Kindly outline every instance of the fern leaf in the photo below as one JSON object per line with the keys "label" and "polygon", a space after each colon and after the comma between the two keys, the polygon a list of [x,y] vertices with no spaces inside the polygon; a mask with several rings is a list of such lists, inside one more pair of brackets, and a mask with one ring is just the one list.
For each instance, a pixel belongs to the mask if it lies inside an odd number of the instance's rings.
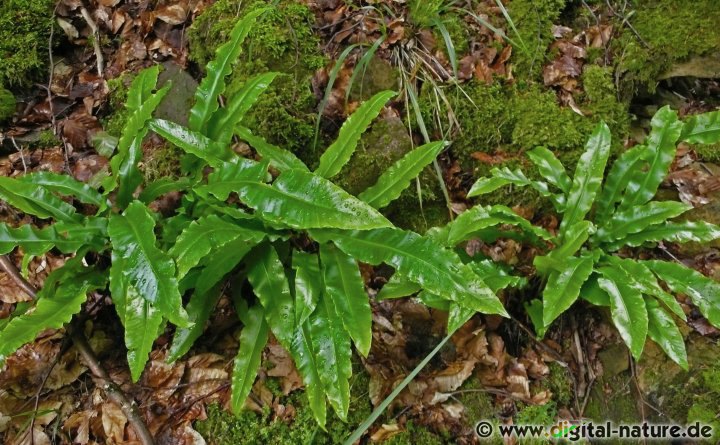
{"label": "fern leaf", "polygon": [[423,169],[435,159],[438,155],[448,144],[442,141],[438,141],[423,145],[408,153],[385,171],[374,185],[370,187],[358,195],[358,198],[377,209],[383,208],[391,202],[399,197],[402,192],[409,186],[412,180],[420,174]]}
{"label": "fern leaf", "polygon": [[694,144],[711,144],[720,142],[720,111],[715,111],[704,113],[688,117],[685,121],[679,140]]}
{"label": "fern leaf", "polygon": [[263,159],[268,160],[273,167],[281,171],[292,169],[308,170],[307,166],[291,152],[269,143],[261,137],[253,134],[248,128],[241,126],[236,126],[235,131],[236,135],[241,139],[245,141],[253,147]]}
{"label": "fern leaf", "polygon": [[270,72],[261,74],[248,80],[241,91],[234,95],[229,101],[226,107],[219,109],[213,114],[208,123],[207,136],[223,144],[229,144],[236,126],[260,96],[270,85],[270,84],[279,73]]}
{"label": "fern leaf", "polygon": [[351,157],[363,132],[367,129],[370,124],[378,115],[388,100],[397,94],[391,91],[383,91],[375,95],[364,103],[345,121],[340,130],[338,137],[334,143],[329,146],[321,156],[316,173],[325,178],[330,178],[334,176],[338,173]]}
{"label": "fern leaf", "polygon": [[592,134],[586,145],[586,149],[578,162],[572,184],[568,194],[567,203],[559,229],[560,238],[564,237],[569,227],[583,220],[591,208],[602,181],[607,161],[610,154],[611,133],[606,123],[601,123]]}
{"label": "fern leaf", "polygon": [[369,354],[372,338],[372,314],[368,296],[365,290],[363,281],[356,261],[331,244],[325,244],[320,247],[320,255],[322,266],[322,275],[325,286],[325,292],[332,303],[345,329],[352,339],[361,355],[365,357]]}
{"label": "fern leaf", "polygon": [[[25,344],[33,341],[39,333],[48,329],[59,329],[81,310],[81,306],[86,300],[86,293],[92,290],[102,288],[105,284],[105,277],[101,274],[94,270],[81,270],[74,269],[70,275],[69,279],[64,279],[56,286],[50,286],[43,289],[38,293],[38,299],[33,311],[14,317],[0,333],[0,367],[4,363],[7,357]],[[51,273],[46,281],[52,282],[57,277],[68,272],[64,267]]]}
{"label": "fern leaf", "polygon": [[140,201],[133,201],[121,215],[113,215],[110,219],[108,230],[114,249],[123,260],[123,272],[130,286],[134,286],[140,295],[156,308],[169,320],[178,326],[189,327],[186,311],[182,308],[182,303],[175,274],[175,266],[171,257],[158,249],[154,232],[155,222],[149,210]]}
{"label": "fern leaf", "polygon": [[190,109],[189,122],[190,130],[203,133],[209,120],[219,107],[218,99],[225,89],[225,77],[231,73],[232,67],[241,52],[243,42],[258,17],[270,9],[267,8],[259,8],[245,15],[232,29],[229,41],[217,48],[215,59],[209,62],[206,68],[206,74],[195,92],[195,105]]}
{"label": "fern leaf", "polygon": [[97,206],[101,212],[107,207],[108,203],[99,192],[83,182],[78,181],[66,174],[60,174],[45,171],[41,172],[36,172],[28,174],[19,178],[20,181],[43,187],[48,190],[78,199],[80,202]]}
{"label": "fern leaf", "polygon": [[560,189],[563,193],[568,194],[571,187],[571,181],[564,167],[551,151],[544,147],[537,147],[525,154],[535,164],[539,172],[547,181]]}
{"label": "fern leaf", "polygon": [[168,121],[160,119],[152,119],[149,124],[149,128],[176,146],[188,153],[194,155],[203,160],[209,165],[213,167],[219,166],[224,162],[232,159],[233,155],[227,144],[223,144],[212,140],[197,131],[190,130],[178,124]]}
{"label": "fern leaf", "polygon": [[252,388],[260,365],[262,352],[267,342],[269,331],[262,305],[256,305],[247,312],[246,323],[241,332],[239,340],[240,345],[234,363],[232,377],[231,404],[233,412],[239,413]]}

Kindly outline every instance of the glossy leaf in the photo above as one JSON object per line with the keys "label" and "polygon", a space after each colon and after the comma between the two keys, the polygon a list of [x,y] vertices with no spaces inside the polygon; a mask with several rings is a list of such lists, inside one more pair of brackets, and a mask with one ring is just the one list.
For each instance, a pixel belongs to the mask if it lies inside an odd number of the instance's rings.
{"label": "glossy leaf", "polygon": [[58,221],[73,222],[78,222],[82,219],[73,206],[65,202],[46,189],[20,180],[3,176],[0,176],[0,200],[4,201],[11,206],[16,208],[25,213],[45,219],[53,218]]}
{"label": "glossy leaf", "polygon": [[628,283],[636,289],[644,294],[653,296],[664,303],[674,314],[683,320],[687,320],[685,314],[681,306],[673,296],[664,291],[657,282],[657,278],[647,266],[641,262],[631,259],[624,259],[613,256],[609,256],[605,259],[608,263],[625,272]]}
{"label": "glossy leaf", "polygon": [[630,234],[619,240],[603,245],[608,251],[617,250],[624,246],[640,246],[647,243],[656,243],[661,241],[665,241],[677,243],[696,242],[705,243],[720,238],[720,227],[703,221],[686,221],[682,222],[666,222],[659,224],[650,226],[637,233]]}
{"label": "glossy leaf", "polygon": [[611,133],[606,123],[601,123],[592,134],[587,142],[585,151],[578,162],[573,180],[567,199],[567,203],[559,230],[560,239],[564,238],[568,228],[583,220],[591,208],[602,181],[607,161],[610,154]]}
{"label": "glossy leaf", "polygon": [[155,307],[171,322],[182,327],[189,327],[187,315],[182,307],[182,303],[175,274],[175,265],[171,257],[158,249],[154,232],[155,222],[149,210],[140,201],[133,201],[121,215],[113,215],[110,220],[108,230],[114,249],[123,260],[123,272],[130,286],[134,286],[140,295]]}
{"label": "glossy leaf", "polygon": [[606,307],[610,307],[610,298],[607,292],[600,288],[598,281],[598,274],[594,273],[590,277],[583,285],[580,292],[580,297],[585,300],[597,306]]}
{"label": "glossy leaf", "polygon": [[590,234],[594,229],[593,225],[588,221],[583,220],[573,225],[568,227],[565,235],[565,239],[554,249],[553,249],[549,255],[558,260],[563,260],[574,255],[579,251],[588,239]]}
{"label": "glossy leaf", "polygon": [[501,265],[490,260],[483,260],[479,261],[473,261],[469,263],[470,268],[484,281],[493,292],[497,292],[508,287],[521,288],[527,284],[527,281],[524,277],[511,275],[506,268]]}
{"label": "glossy leaf", "polygon": [[336,175],[348,161],[351,157],[355,150],[362,134],[368,128],[370,124],[378,115],[388,100],[397,94],[391,91],[382,91],[366,101],[344,122],[340,130],[337,138],[326,150],[321,156],[316,173],[325,178],[330,178]]}
{"label": "glossy leaf", "polygon": [[90,224],[60,224],[50,225],[40,229],[36,228],[29,224],[25,224],[15,228],[0,222],[0,254],[7,254],[20,245],[26,254],[36,256],[47,252],[54,247],[64,253],[73,253],[86,245],[102,246],[104,237],[103,228],[94,226]]}
{"label": "glossy leaf", "polygon": [[201,335],[205,329],[206,325],[222,294],[218,289],[213,288],[203,293],[195,291],[191,296],[186,308],[188,315],[188,319],[194,324],[188,328],[177,328],[174,334],[171,346],[168,352],[167,362],[171,364],[186,354]]}
{"label": "glossy leaf", "polygon": [[[12,318],[0,333],[0,366],[4,363],[7,357],[25,344],[33,341],[37,335],[48,329],[59,329],[71,320],[72,316],[80,311],[82,305],[86,300],[86,292],[105,286],[105,280],[103,276],[94,270],[84,270],[80,271],[74,271],[72,280],[62,280],[58,285],[42,289],[38,294],[38,299],[33,310],[22,315]],[[65,272],[59,268],[48,277],[48,281],[53,281],[54,277]]]}
{"label": "glossy leaf", "polygon": [[590,276],[593,270],[593,259],[589,256],[582,256],[568,258],[562,261],[562,269],[558,271],[552,271],[549,276],[543,294],[543,321],[545,326],[549,326],[557,317],[568,309],[578,298],[582,285]]}
{"label": "glossy leaf", "polygon": [[256,305],[247,312],[246,323],[241,332],[239,340],[240,345],[234,363],[232,377],[231,405],[233,412],[239,413],[252,388],[261,362],[262,353],[268,339],[269,330],[262,305]]}
{"label": "glossy leaf", "polygon": [[632,287],[627,281],[623,272],[611,267],[605,267],[598,269],[604,277],[598,279],[599,286],[606,291],[610,298],[611,317],[621,337],[624,341],[635,359],[639,360],[643,350],[648,331],[648,315],[644,300],[640,291]]}
{"label": "glossy leaf", "polygon": [[510,184],[521,187],[529,186],[539,192],[542,197],[551,197],[555,195],[550,192],[547,183],[540,181],[532,181],[528,179],[522,171],[518,169],[514,170],[505,167],[501,169],[494,167],[491,171],[491,177],[479,179],[470,189],[467,196],[472,197],[493,192],[499,188]]}
{"label": "glossy leaf", "polygon": [[208,122],[207,133],[208,137],[224,144],[230,144],[236,126],[260,96],[270,85],[278,73],[271,72],[261,74],[247,80],[241,90],[230,98],[225,108],[218,109],[211,117]]}
{"label": "glossy leaf", "polygon": [[153,66],[140,71],[133,80],[127,92],[127,97],[125,103],[125,108],[132,112],[138,110],[145,101],[151,96],[153,91],[156,87],[161,65],[153,65]]}
{"label": "glossy leaf", "polygon": [[46,171],[34,172],[26,175],[19,178],[20,181],[41,186],[50,191],[73,197],[82,203],[94,205],[98,207],[102,210],[107,207],[107,201],[99,192],[88,185],[75,179],[71,176],[66,174],[58,174]]}
{"label": "glossy leaf", "polygon": [[317,360],[317,351],[314,350],[311,341],[312,339],[308,320],[304,325],[298,326],[296,331],[293,336],[290,351],[296,366],[303,379],[305,386],[305,393],[308,399],[310,408],[317,423],[324,428],[327,416],[325,394],[320,378]]}
{"label": "glossy leaf", "polygon": [[406,297],[414,294],[422,290],[422,286],[404,277],[400,274],[395,272],[385,285],[381,288],[376,297],[377,300],[393,299]]}
{"label": "glossy leaf", "polygon": [[190,109],[189,122],[189,128],[194,131],[203,132],[207,123],[219,107],[218,98],[224,91],[226,86],[225,79],[232,71],[232,66],[237,59],[242,49],[242,43],[259,16],[268,11],[268,8],[258,8],[246,14],[235,25],[230,34],[229,40],[218,48],[214,59],[207,64],[205,76],[195,92],[195,105]]}
{"label": "glossy leaf", "polygon": [[231,193],[240,190],[246,186],[248,182],[257,183],[265,182],[268,166],[267,162],[257,163],[250,160],[238,157],[229,162],[224,162],[217,167],[208,177],[208,181],[207,185],[195,188],[194,190],[201,195],[210,193],[222,201],[226,201]]}
{"label": "glossy leaf", "polygon": [[323,293],[320,297],[316,310],[308,320],[308,326],[314,351],[316,355],[316,364],[318,368],[318,374],[326,395],[331,405],[340,419],[346,422],[349,406],[350,394],[349,379],[352,374],[350,337],[344,328],[332,299]]}
{"label": "glossy leaf", "polygon": [[337,247],[358,260],[375,265],[385,263],[394,267],[400,274],[417,283],[430,292],[452,301],[461,302],[464,306],[480,312],[507,315],[502,303],[480,278],[476,276],[468,266],[462,263],[453,251],[443,248],[432,241],[414,233],[392,228],[384,228],[375,230],[357,231],[346,231],[334,230],[312,231],[311,236],[322,242],[333,241]]}
{"label": "glossy leaf", "polygon": [[614,213],[616,204],[621,200],[623,194],[631,179],[641,167],[643,159],[648,157],[649,150],[647,146],[641,145],[632,148],[624,152],[613,164],[606,178],[602,191],[596,200],[595,221],[597,224],[601,225],[610,218],[611,214]]}
{"label": "glossy leaf", "polygon": [[114,305],[124,328],[124,333],[128,364],[131,372],[131,378],[134,383],[138,381],[145,367],[154,343],[158,336],[163,325],[163,315],[140,295],[135,287],[128,284],[127,279],[123,274],[124,266],[124,260],[113,253],[113,266],[111,270],[111,293]]}
{"label": "glossy leaf", "polygon": [[713,111],[688,117],[685,120],[679,140],[694,144],[711,144],[720,142],[720,111]]}
{"label": "glossy leaf", "polygon": [[261,137],[254,135],[248,128],[241,126],[236,126],[235,133],[239,138],[245,141],[253,147],[262,158],[268,160],[273,167],[281,171],[292,169],[308,170],[307,166],[291,152],[271,144]]}
{"label": "glossy leaf", "polygon": [[266,236],[263,232],[231,222],[214,215],[210,215],[192,222],[180,235],[169,253],[175,260],[177,268],[177,277],[182,278],[189,270],[197,265],[201,259],[228,243],[242,238],[250,247],[257,244]]}
{"label": "glossy leaf", "polygon": [[229,149],[228,145],[217,142],[210,139],[198,132],[190,130],[178,124],[162,119],[154,119],[149,122],[149,128],[179,148],[206,161],[208,165],[215,167],[221,166],[223,162],[232,159],[234,155]]}
{"label": "glossy leaf", "polygon": [[272,185],[248,181],[237,191],[241,200],[265,219],[271,222],[283,224],[296,229],[321,228],[365,229],[391,226],[390,222],[374,209],[323,178],[311,173],[298,170],[289,170],[280,174]]}
{"label": "glossy leaf", "polygon": [[332,244],[325,244],[320,247],[320,256],[322,267],[322,274],[325,287],[325,293],[332,303],[345,329],[355,344],[359,353],[365,357],[369,354],[372,338],[372,313],[369,301],[359,269],[357,262]]}
{"label": "glossy leaf", "polygon": [[264,243],[252,250],[248,256],[247,265],[248,279],[252,286],[264,309],[267,321],[273,333],[278,340],[287,350],[291,350],[295,335],[295,311],[293,298],[291,294],[284,268],[272,244]]}
{"label": "glossy leaf", "polygon": [[687,359],[687,355],[683,337],[672,317],[655,301],[651,299],[645,299],[648,316],[648,336],[663,349],[668,356],[682,368],[687,371],[689,367]]}
{"label": "glossy leaf", "polygon": [[646,203],[654,197],[659,186],[667,174],[676,152],[676,144],[684,125],[678,120],[676,112],[666,106],[657,111],[651,122],[651,131],[646,144],[648,148],[648,169],[636,169],[629,183],[618,208],[620,212]]}
{"label": "glossy leaf", "polygon": [[171,192],[184,191],[188,189],[191,185],[190,179],[185,177],[181,178],[177,178],[163,177],[153,182],[143,189],[138,198],[142,203],[148,204],[161,196]]}
{"label": "glossy leaf", "polygon": [[528,157],[536,166],[540,174],[550,183],[556,186],[565,194],[569,193],[571,186],[571,180],[562,164],[551,151],[544,147],[537,147],[525,153]]}
{"label": "glossy leaf", "polygon": [[201,268],[194,283],[194,289],[186,308],[189,320],[194,324],[187,328],[177,328],[168,355],[168,362],[175,361],[187,353],[197,339],[201,336],[212,313],[223,292],[218,288],[222,283],[222,279],[231,272],[252,248],[253,244],[247,242],[244,238],[240,237],[213,251],[212,255],[206,256],[200,263]]}
{"label": "glossy leaf", "polygon": [[673,292],[680,293],[687,295],[713,326],[720,328],[720,283],[694,270],[679,264],[655,260],[641,262],[651,269]]}
{"label": "glossy leaf", "polygon": [[481,230],[503,224],[517,226],[522,230],[537,239],[549,240],[553,238],[551,234],[545,230],[532,224],[505,206],[498,205],[486,207],[477,205],[462,213],[451,223],[447,225],[449,229],[446,242],[448,246],[453,246],[474,236]]}
{"label": "glossy leaf", "polygon": [[323,292],[324,285],[321,273],[318,255],[314,254],[296,251],[292,254],[293,267],[295,270],[295,321],[296,325],[301,325],[308,319],[317,306],[320,296]]}
{"label": "glossy leaf", "polygon": [[142,142],[148,131],[147,122],[152,118],[152,114],[168,92],[171,85],[167,84],[164,88],[146,98],[137,109],[132,112],[123,128],[118,144],[117,153],[110,161],[110,166],[118,186],[116,202],[122,209],[130,202],[136,189],[143,182],[143,176],[139,169],[138,165],[142,157]]}
{"label": "glossy leaf", "polygon": [[524,306],[533,324],[536,334],[538,338],[543,338],[546,332],[547,328],[544,323],[543,318],[543,302],[539,299],[534,299],[529,302],[525,302]]}
{"label": "glossy leaf", "polygon": [[652,201],[645,204],[636,206],[626,210],[616,212],[606,224],[598,229],[596,236],[597,240],[603,242],[619,240],[633,234],[640,233],[645,229],[651,226],[662,223],[669,219],[680,215],[686,211],[692,208],[692,206],[681,202],[669,201]]}
{"label": "glossy leaf", "polygon": [[447,145],[445,142],[439,141],[423,145],[411,151],[391,166],[383,173],[375,184],[358,195],[358,198],[375,208],[379,209],[385,207],[391,202],[399,197],[402,192],[410,185],[411,181],[419,175],[426,166],[432,162]]}

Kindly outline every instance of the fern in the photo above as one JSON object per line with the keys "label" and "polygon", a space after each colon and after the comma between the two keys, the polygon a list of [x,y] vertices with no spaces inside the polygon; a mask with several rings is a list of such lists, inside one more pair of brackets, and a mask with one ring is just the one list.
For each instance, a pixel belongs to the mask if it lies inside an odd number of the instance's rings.
{"label": "fern", "polygon": [[[538,273],[546,279],[541,301],[535,299],[526,306],[538,334],[542,336],[550,324],[581,297],[593,304],[610,307],[611,318],[635,359],[640,359],[647,337],[655,342],[680,366],[687,370],[688,364],[684,344],[671,313],[684,320],[684,314],[675,298],[662,289],[661,282],[674,292],[688,295],[712,325],[720,328],[720,284],[682,265],[657,260],[641,261],[619,257],[616,253],[623,246],[652,246],[660,242],[706,242],[720,237],[720,227],[704,222],[686,222],[674,220],[692,207],[682,203],[651,200],[668,172],[679,140],[697,143],[715,143],[720,141],[716,112],[691,117],[683,124],[667,106],[659,110],[651,121],[652,129],[645,143],[623,153],[610,168],[603,185],[603,179],[610,148],[610,131],[602,123],[591,136],[570,184],[564,169],[549,151],[542,149],[532,150],[528,156],[548,182],[530,181],[520,171],[514,172],[495,170],[492,177],[479,180],[473,187],[474,194],[487,193],[507,184],[532,187],[553,200],[562,217],[558,236],[550,240],[555,247],[545,255],[535,257],[534,263]],[[547,189],[549,182],[558,191]]]}
{"label": "fern", "polygon": [[[358,262],[389,265],[431,304],[450,310],[450,331],[477,312],[508,315],[494,291],[517,281],[487,264],[468,264],[438,236],[423,236],[395,228],[378,210],[396,198],[447,144],[437,141],[412,151],[381,175],[374,186],[355,197],[330,181],[354,153],[360,137],[395,92],[381,92],[363,104],[345,122],[336,141],[323,153],[317,172],[311,172],[296,156],[261,139],[240,125],[243,116],[276,75],[269,72],[249,81],[238,96],[227,98],[227,107],[220,107],[219,97],[252,23],[265,10],[258,10],[240,20],[207,68],[207,74],[198,87],[187,127],[151,116],[168,89],[156,90],[157,66],[139,73],[129,90],[126,106],[131,116],[121,135],[118,151],[110,160],[112,174],[103,184],[103,193],[62,175],[32,174],[20,179],[0,178],[0,199],[36,218],[51,220],[41,229],[28,226],[17,228],[0,225],[0,251],[7,253],[20,246],[31,256],[56,248],[65,253],[78,253],[76,264],[90,251],[110,268],[64,268],[62,285],[50,280],[32,312],[21,307],[0,333],[0,355],[5,357],[47,327],[59,328],[80,310],[86,292],[109,284],[109,292],[124,330],[128,364],[133,381],[139,380],[157,337],[169,321],[176,326],[168,360],[177,360],[187,353],[203,332],[216,304],[230,283],[243,327],[233,371],[231,405],[239,411],[248,395],[259,366],[261,353],[270,333],[290,352],[304,381],[310,406],[319,425],[325,425],[328,402],[340,419],[348,419],[352,345],[365,357],[370,353],[372,314]],[[143,139],[151,130],[188,154],[184,164],[188,176],[144,185],[138,167]],[[184,194],[176,215],[168,217],[150,211],[152,201],[174,190]],[[259,162],[237,156],[230,146],[233,132],[249,143],[263,159]],[[492,210],[497,220],[516,224],[539,240],[546,235],[499,209]],[[75,208],[74,202],[93,205],[94,216],[85,216]],[[281,172],[271,176],[270,165]],[[75,199],[68,203],[56,195]]]}

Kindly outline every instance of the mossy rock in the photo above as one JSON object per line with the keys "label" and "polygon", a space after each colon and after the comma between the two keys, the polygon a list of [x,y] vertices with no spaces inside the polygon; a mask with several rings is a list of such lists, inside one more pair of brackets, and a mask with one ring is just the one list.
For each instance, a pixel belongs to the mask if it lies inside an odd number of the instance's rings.
{"label": "mossy rock", "polygon": [[[313,29],[315,21],[314,15],[306,5],[294,0],[280,0],[273,8],[258,18],[243,45],[243,51],[229,79],[226,96],[230,97],[241,89],[249,78],[270,71],[281,73],[246,115],[242,124],[272,143],[296,153],[309,165],[317,161],[318,153],[310,148],[313,140],[317,101],[312,91],[311,80],[316,70],[324,66],[327,61],[320,50],[319,39]],[[240,17],[253,10],[267,7],[267,1],[242,2],[237,0],[219,0],[209,7],[195,20],[188,33],[191,59],[203,68],[214,56],[214,52],[228,37],[230,31]]]}
{"label": "mossy rock", "polygon": [[46,76],[44,72],[48,59],[48,48],[50,31],[53,19],[55,0],[3,0],[0,4],[0,85],[19,86],[29,86],[33,81]]}
{"label": "mossy rock", "polygon": [[15,113],[16,103],[14,95],[11,92],[4,88],[0,87],[0,124],[10,119]]}
{"label": "mossy rock", "polygon": [[638,382],[647,395],[648,400],[663,413],[664,418],[654,413],[655,422],[683,424],[698,422],[712,426],[714,434],[713,438],[705,443],[717,443],[720,438],[720,420],[717,416],[720,405],[720,345],[717,341],[692,333],[686,340],[689,371],[684,371],[667,357],[654,343],[648,343],[642,359],[638,365]]}
{"label": "mossy rock", "polygon": [[617,68],[623,75],[623,95],[632,96],[639,90],[654,91],[658,80],[672,70],[673,65],[685,62],[696,56],[703,56],[720,51],[720,9],[716,0],[699,0],[691,2],[672,0],[641,0],[634,3],[634,13],[630,22],[647,46],[640,41],[635,33],[627,27],[623,27],[622,36],[614,40],[612,45],[613,51],[617,56]]}

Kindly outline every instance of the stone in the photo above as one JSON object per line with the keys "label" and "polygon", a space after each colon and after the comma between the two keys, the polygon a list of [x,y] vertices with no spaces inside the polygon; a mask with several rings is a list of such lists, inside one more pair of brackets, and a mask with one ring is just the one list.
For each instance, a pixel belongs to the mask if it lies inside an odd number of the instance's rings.
{"label": "stone", "polygon": [[199,83],[192,76],[171,60],[162,64],[163,69],[158,78],[158,88],[162,88],[168,81],[172,81],[172,86],[167,94],[156,110],[155,117],[168,120],[187,127],[189,112],[194,102],[194,93]]}

